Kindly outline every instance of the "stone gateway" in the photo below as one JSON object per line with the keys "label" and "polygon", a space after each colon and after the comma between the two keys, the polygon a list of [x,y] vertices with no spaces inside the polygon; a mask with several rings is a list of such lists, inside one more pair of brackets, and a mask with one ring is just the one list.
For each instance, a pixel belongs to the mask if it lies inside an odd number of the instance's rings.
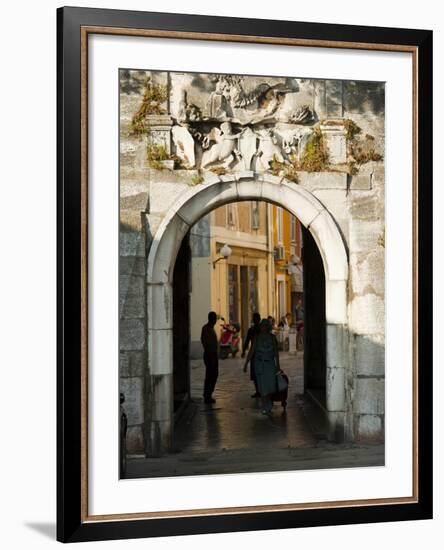
{"label": "stone gateway", "polygon": [[[187,264],[184,260],[182,290],[176,288],[175,269],[183,242],[193,225],[215,208],[238,201],[264,201],[286,208],[303,224],[306,234],[304,285],[307,299],[323,308],[307,340],[305,367],[307,381],[319,380],[325,396],[319,403],[327,418],[331,440],[379,442],[384,440],[385,321],[384,142],[384,85],[380,83],[230,75],[218,75],[122,70],[120,76],[120,390],[125,393],[128,416],[128,451],[157,457],[171,449],[174,429],[174,376],[178,376],[174,365],[175,301],[187,299]],[[317,283],[315,274],[310,280],[310,265],[322,275]],[[325,346],[325,353],[317,356],[309,351]],[[183,376],[184,395],[187,391],[187,376]]]}

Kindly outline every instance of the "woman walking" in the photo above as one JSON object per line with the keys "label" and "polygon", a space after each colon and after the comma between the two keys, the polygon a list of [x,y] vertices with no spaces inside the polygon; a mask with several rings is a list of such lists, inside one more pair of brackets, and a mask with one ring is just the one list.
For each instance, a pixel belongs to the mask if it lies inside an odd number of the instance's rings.
{"label": "woman walking", "polygon": [[280,370],[278,344],[276,337],[271,331],[272,328],[270,322],[266,319],[262,319],[259,326],[259,331],[248,353],[244,368],[244,372],[246,372],[248,363],[253,357],[254,365],[254,370],[256,377],[258,389],[261,397],[263,414],[270,414],[272,407],[271,394],[276,393],[277,385],[276,375]]}

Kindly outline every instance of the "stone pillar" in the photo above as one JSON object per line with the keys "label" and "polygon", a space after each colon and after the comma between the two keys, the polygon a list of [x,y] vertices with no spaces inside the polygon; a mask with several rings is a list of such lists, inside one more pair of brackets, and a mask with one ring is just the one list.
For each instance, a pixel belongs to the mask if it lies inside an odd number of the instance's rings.
{"label": "stone pillar", "polygon": [[[133,231],[120,231],[119,294],[120,315],[119,334],[119,369],[120,379],[119,388],[125,397],[124,407],[128,416],[127,449],[130,454],[142,453],[144,449],[143,427],[145,422],[144,409],[144,382],[146,366],[146,313],[144,296],[145,292],[145,243],[144,234],[134,227]],[[132,219],[131,212],[121,210],[122,221],[129,223]]]}
{"label": "stone pillar", "polygon": [[326,100],[326,80],[315,80],[313,84],[314,88],[313,92],[314,102],[313,107],[316,115],[319,120],[323,120],[327,117]]}
{"label": "stone pillar", "polygon": [[343,100],[342,96],[343,92],[343,86],[341,80],[325,80],[325,92],[326,114],[327,117],[333,117],[337,118],[343,116]]}
{"label": "stone pillar", "polygon": [[173,419],[173,397],[172,346],[173,338],[172,315],[172,302],[173,290],[170,282],[147,284],[147,290],[148,310],[150,314],[148,321],[148,371],[146,376],[145,393],[146,425],[145,450],[147,456],[159,456],[166,453],[171,447],[172,441]]}
{"label": "stone pillar", "polygon": [[325,140],[329,156],[329,162],[334,165],[337,164],[344,164],[347,160],[347,153],[346,132],[344,124],[342,120],[327,119],[321,123],[320,128]]}
{"label": "stone pillar", "polygon": [[149,129],[148,134],[148,141],[150,144],[163,145],[168,155],[171,155],[172,151],[172,142],[171,131],[173,123],[171,116],[167,114],[165,115],[149,115],[145,118]]}
{"label": "stone pillar", "polygon": [[326,406],[329,424],[329,438],[338,442],[346,440],[346,381],[348,350],[348,335],[344,326],[341,325],[327,324],[327,349],[326,360],[327,364],[326,383]]}

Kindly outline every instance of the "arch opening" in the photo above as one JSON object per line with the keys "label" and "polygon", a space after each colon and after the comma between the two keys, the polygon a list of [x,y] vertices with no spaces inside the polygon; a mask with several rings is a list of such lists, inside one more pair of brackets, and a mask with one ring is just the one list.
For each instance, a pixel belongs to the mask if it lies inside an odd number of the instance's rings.
{"label": "arch opening", "polygon": [[[190,254],[188,245],[190,228],[209,212],[216,208],[230,203],[249,200],[262,201],[283,207],[299,220],[303,227],[304,239],[310,251],[312,273],[321,269],[323,276],[317,284],[321,286],[323,294],[312,309],[321,312],[313,322],[317,327],[321,327],[317,342],[325,342],[317,349],[307,341],[305,369],[307,382],[325,393],[319,397],[327,412],[330,432],[340,439],[344,429],[346,406],[344,377],[331,376],[339,361],[341,369],[347,368],[342,362],[346,354],[342,352],[343,343],[334,327],[347,325],[346,304],[346,289],[348,274],[347,254],[341,236],[331,215],[314,195],[288,182],[249,177],[215,182],[198,189],[193,188],[172,207],[162,222],[153,240],[148,258],[147,280],[148,292],[148,367],[153,389],[147,431],[147,454],[155,455],[163,453],[171,447],[175,404],[177,409],[179,399],[174,400],[173,396],[186,392],[189,387],[189,370],[182,367],[189,358],[185,343],[189,338],[189,322],[183,326],[183,338],[178,338],[173,329],[181,322],[176,315],[190,315],[186,305],[187,285],[173,285],[174,278],[183,277],[188,280]],[[317,369],[311,370],[309,366],[314,364],[313,354],[317,355]],[[169,350],[167,354],[156,354],[156,348]]]}

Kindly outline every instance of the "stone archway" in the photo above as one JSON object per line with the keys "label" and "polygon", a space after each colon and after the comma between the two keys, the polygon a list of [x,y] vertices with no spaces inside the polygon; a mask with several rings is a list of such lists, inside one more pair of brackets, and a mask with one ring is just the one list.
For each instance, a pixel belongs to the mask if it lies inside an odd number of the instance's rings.
{"label": "stone archway", "polygon": [[202,185],[192,187],[177,200],[164,217],[153,239],[148,256],[147,272],[148,396],[145,434],[148,454],[155,455],[163,453],[170,448],[173,428],[173,290],[172,283],[175,260],[183,238],[191,227],[203,216],[212,210],[227,203],[243,200],[263,200],[286,208],[312,233],[321,254],[325,272],[326,336],[326,360],[327,366],[326,393],[326,406],[331,438],[344,439],[346,408],[346,378],[348,351],[348,342],[344,342],[347,325],[347,301],[348,261],[345,245],[334,219],[326,208],[313,194],[294,183],[272,176],[245,172],[234,175],[211,178]]}

